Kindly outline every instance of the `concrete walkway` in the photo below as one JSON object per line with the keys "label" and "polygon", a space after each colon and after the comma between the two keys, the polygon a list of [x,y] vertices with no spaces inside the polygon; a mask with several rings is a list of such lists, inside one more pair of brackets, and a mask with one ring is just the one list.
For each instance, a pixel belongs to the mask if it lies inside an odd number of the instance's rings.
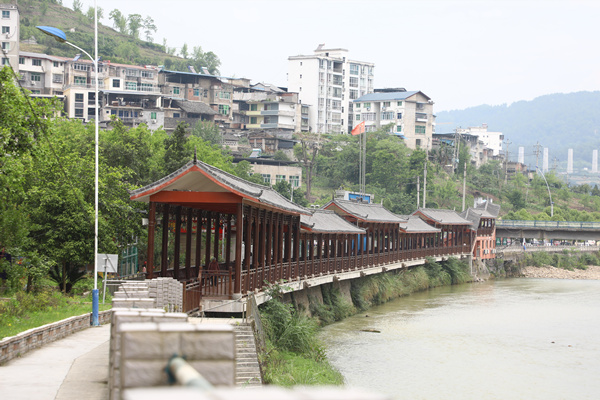
{"label": "concrete walkway", "polygon": [[73,400],[77,399],[104,400],[108,398],[108,360],[110,333],[110,323],[102,326],[89,328],[27,353],[23,357],[15,359],[0,367],[0,397],[4,400],[27,400],[31,399],[42,400]]}

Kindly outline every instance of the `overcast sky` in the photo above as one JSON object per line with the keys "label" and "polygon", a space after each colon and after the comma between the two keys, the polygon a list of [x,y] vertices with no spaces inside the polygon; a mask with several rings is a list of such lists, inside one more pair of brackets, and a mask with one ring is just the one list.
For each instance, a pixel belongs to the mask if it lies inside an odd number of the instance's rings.
{"label": "overcast sky", "polygon": [[[600,1],[596,0],[481,0],[477,1],[431,0],[360,0],[168,0],[96,0],[106,16],[101,23],[112,26],[107,14],[117,8],[125,15],[136,13],[153,18],[158,29],[154,36],[155,42],[161,43],[165,37],[168,45],[180,48],[186,42],[188,47],[201,46],[204,51],[212,51],[218,55],[222,63],[220,70],[223,76],[246,77],[255,82],[267,82],[286,87],[287,60],[289,56],[311,54],[318,44],[325,43],[326,47],[347,49],[351,59],[375,63],[375,87],[404,87],[408,90],[421,90],[435,101],[435,112],[487,104],[494,105],[532,99],[543,94],[600,90]],[[95,0],[82,0],[85,12]],[[64,5],[72,8],[72,0],[63,0]]]}

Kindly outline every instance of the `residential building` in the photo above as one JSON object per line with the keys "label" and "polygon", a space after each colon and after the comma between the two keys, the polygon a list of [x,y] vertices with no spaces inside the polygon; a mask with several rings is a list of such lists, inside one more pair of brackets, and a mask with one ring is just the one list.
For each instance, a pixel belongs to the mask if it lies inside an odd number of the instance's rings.
{"label": "residential building", "polygon": [[310,105],[308,111],[309,130],[318,133],[339,133],[348,134],[354,125],[352,101],[364,95],[373,91],[374,69],[374,63],[352,60],[348,59],[348,50],[339,48],[328,49],[322,44],[315,50],[313,55],[304,55],[292,56],[288,58],[288,91],[298,93],[300,103]]}
{"label": "residential building", "polygon": [[469,134],[477,136],[481,140],[485,146],[493,151],[493,155],[498,156],[502,150],[502,146],[504,138],[503,132],[488,132],[488,125],[484,123],[481,127],[469,127],[465,129],[459,129],[456,131],[460,134]]}
{"label": "residential building", "polygon": [[11,65],[16,74],[18,73],[19,67],[19,41],[20,29],[19,20],[20,22],[19,10],[15,4],[0,4],[0,10],[1,14],[0,19],[1,32],[0,36],[0,40],[2,51],[0,66],[1,69],[4,65]]}
{"label": "residential building", "polygon": [[366,131],[373,131],[389,125],[389,132],[401,137],[409,148],[414,149],[418,148],[431,149],[433,129],[435,117],[433,113],[433,101],[426,95],[419,91],[407,91],[403,89],[380,89],[373,93],[367,94],[353,101],[354,105],[354,126],[364,122]]}
{"label": "residential building", "polygon": [[68,58],[51,56],[45,54],[25,52],[19,52],[18,65],[18,69],[19,80],[22,86],[31,91],[32,95],[36,97],[47,97],[54,96],[62,98],[64,93],[64,77],[65,63],[69,60]]}
{"label": "residential building", "polygon": [[302,168],[292,161],[279,161],[271,158],[255,157],[248,158],[234,158],[234,164],[244,160],[250,162],[252,167],[253,173],[262,175],[265,185],[272,186],[282,180],[287,182],[294,188],[300,187],[302,183]]}

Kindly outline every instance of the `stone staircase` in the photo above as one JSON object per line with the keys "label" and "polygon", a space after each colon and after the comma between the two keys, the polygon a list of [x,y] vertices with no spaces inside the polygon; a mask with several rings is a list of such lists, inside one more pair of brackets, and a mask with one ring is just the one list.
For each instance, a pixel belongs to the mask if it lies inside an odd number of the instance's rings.
{"label": "stone staircase", "polygon": [[236,341],[236,385],[239,387],[258,387],[262,386],[262,382],[255,341],[254,334],[250,323],[240,323],[234,325]]}

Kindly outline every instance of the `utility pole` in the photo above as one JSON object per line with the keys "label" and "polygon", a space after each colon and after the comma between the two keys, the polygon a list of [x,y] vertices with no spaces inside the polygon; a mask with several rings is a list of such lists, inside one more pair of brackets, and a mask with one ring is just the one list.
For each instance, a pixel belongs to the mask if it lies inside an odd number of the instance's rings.
{"label": "utility pole", "polygon": [[452,165],[455,166],[453,172],[455,173],[458,167],[458,163],[460,144],[460,135],[459,131],[460,127],[459,127],[455,129],[455,134],[454,159]]}
{"label": "utility pole", "polygon": [[466,193],[466,176],[467,172],[466,165],[466,161],[464,165],[463,182],[463,190],[462,207],[462,211],[466,210],[465,209]]}
{"label": "utility pole", "polygon": [[512,143],[507,138],[506,143],[506,149],[505,168],[505,186],[507,183],[507,179],[508,175],[507,174],[507,170],[509,158],[509,154],[510,154],[508,149],[510,144]]}
{"label": "utility pole", "polygon": [[417,209],[419,208],[420,200],[420,176],[417,176]]}
{"label": "utility pole", "polygon": [[553,160],[553,165],[552,169],[555,174],[556,172],[556,170],[558,165],[558,161],[559,161],[557,157],[554,157]]}
{"label": "utility pole", "polygon": [[426,196],[427,170],[427,159],[425,160],[424,169],[424,181],[423,188],[424,186],[423,193],[423,208],[426,208]]}

